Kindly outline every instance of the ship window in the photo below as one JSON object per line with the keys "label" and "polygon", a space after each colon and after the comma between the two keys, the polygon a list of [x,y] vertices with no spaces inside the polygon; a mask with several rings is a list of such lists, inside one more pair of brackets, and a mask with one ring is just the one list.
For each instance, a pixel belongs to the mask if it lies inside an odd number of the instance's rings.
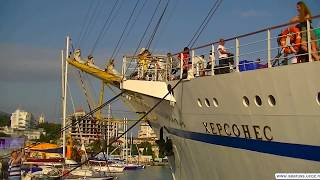
{"label": "ship window", "polygon": [[210,103],[208,99],[206,97],[205,100],[205,105],[208,107],[210,107]]}
{"label": "ship window", "polygon": [[255,96],[255,102],[257,106],[261,106],[262,105],[262,101],[260,97],[259,96]]}
{"label": "ship window", "polygon": [[202,103],[200,99],[198,98],[197,102],[199,107],[202,107]]}
{"label": "ship window", "polygon": [[218,107],[219,104],[216,98],[213,98],[213,105],[216,107]]}
{"label": "ship window", "polygon": [[275,106],[276,105],[276,101],[274,97],[271,95],[269,95],[268,98],[268,102],[270,106]]}
{"label": "ship window", "polygon": [[320,92],[318,92],[317,98],[317,102],[320,106]]}
{"label": "ship window", "polygon": [[243,96],[243,105],[246,107],[248,107],[250,103],[248,98],[245,96]]}

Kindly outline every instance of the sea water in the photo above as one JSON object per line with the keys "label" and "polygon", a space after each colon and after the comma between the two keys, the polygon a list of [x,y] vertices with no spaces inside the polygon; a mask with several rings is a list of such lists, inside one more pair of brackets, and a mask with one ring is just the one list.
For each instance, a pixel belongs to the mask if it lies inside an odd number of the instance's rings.
{"label": "sea water", "polygon": [[118,176],[118,180],[173,180],[172,175],[168,166],[149,166],[144,169],[138,170],[127,170],[120,174],[115,175]]}

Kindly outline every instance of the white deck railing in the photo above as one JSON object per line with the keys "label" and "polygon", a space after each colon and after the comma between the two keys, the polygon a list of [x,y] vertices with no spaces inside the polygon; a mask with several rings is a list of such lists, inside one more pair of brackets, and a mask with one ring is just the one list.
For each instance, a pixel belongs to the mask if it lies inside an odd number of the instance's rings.
{"label": "white deck railing", "polygon": [[[225,64],[221,64],[222,60],[218,58],[216,48],[219,43],[218,41],[214,42],[198,47],[190,49],[189,53],[192,64],[189,65],[189,70],[188,74],[192,77],[205,76],[212,76],[227,73],[239,73],[243,71],[254,70],[264,68],[270,68],[283,65],[294,64],[293,59],[301,59],[305,56],[306,62],[313,62],[311,43],[319,44],[320,36],[315,36],[315,32],[320,30],[319,23],[320,15],[312,17],[313,24],[319,26],[311,28],[310,21],[307,21],[307,30],[298,32],[300,34],[307,32],[307,52],[302,53],[288,54],[282,53],[283,49],[277,42],[279,38],[284,37],[279,35],[282,31],[290,26],[294,26],[298,23],[288,23],[263,29],[261,30],[246,34],[231,38],[225,39],[225,47],[234,55],[227,58],[232,58],[234,63]],[[180,52],[175,54],[166,56],[151,56],[148,61],[148,69],[143,69],[138,57],[134,57],[124,56],[122,69],[122,73],[126,79],[140,79],[158,81],[168,81],[182,78],[183,74],[181,70],[183,68],[183,64],[182,60],[176,57],[183,52]],[[320,48],[319,46],[316,51],[319,57]],[[204,61],[200,58],[200,54],[205,56]],[[295,44],[290,44],[294,46]]]}

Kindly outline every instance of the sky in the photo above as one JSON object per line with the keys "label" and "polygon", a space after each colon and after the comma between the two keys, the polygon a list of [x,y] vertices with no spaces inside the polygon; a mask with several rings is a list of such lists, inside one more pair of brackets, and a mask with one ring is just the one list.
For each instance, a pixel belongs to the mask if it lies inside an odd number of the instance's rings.
{"label": "sky", "polygon": [[[118,0],[117,7],[114,11],[113,21],[107,25],[104,34],[98,38],[100,32],[117,0],[1,0],[0,13],[0,58],[1,62],[0,71],[0,111],[11,113],[19,107],[33,113],[36,118],[43,112],[49,122],[59,122],[61,117],[61,50],[65,48],[65,39],[67,35],[71,36],[73,48],[80,47],[83,56],[87,56],[92,50],[96,40],[98,39],[93,55],[98,66],[103,66],[111,55],[134,7],[138,3],[123,39],[123,43],[116,57],[116,66],[119,70],[122,62],[122,55],[131,54],[135,51],[159,0]],[[239,1],[233,0],[223,0],[220,6],[195,44],[197,46],[215,41],[222,37],[226,39],[234,36],[285,23],[297,14],[296,7],[296,1],[290,0],[243,0]],[[215,0],[170,0],[166,11],[150,47],[150,51],[159,53],[178,52],[188,44],[196,30],[209,11]],[[85,98],[82,92],[75,70],[71,68],[69,73],[70,77],[70,89],[76,108],[88,109]],[[165,5],[167,0],[161,0],[158,11],[156,11],[155,18],[146,34],[146,38],[142,42],[142,46],[146,45]],[[99,81],[89,76],[84,76],[91,90],[92,99],[97,102],[100,85]],[[118,117],[133,116],[120,101],[116,101],[112,106],[113,113]],[[313,15],[320,15],[320,0],[305,0]],[[108,95],[105,100],[110,98],[113,94],[106,90]],[[319,21],[315,21],[313,26],[320,26]],[[69,112],[73,111],[69,101]]]}

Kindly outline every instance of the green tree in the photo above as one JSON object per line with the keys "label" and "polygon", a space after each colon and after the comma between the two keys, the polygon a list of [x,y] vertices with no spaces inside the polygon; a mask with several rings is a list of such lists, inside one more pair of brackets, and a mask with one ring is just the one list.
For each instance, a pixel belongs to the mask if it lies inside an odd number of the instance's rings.
{"label": "green tree", "polygon": [[60,132],[61,126],[60,124],[50,123],[47,122],[39,125],[38,124],[38,128],[43,128],[46,133],[45,135],[41,135],[39,141],[42,142],[52,143],[53,141],[55,144],[60,137]]}
{"label": "green tree", "polygon": [[76,147],[72,147],[71,159],[75,160],[77,162],[81,162],[81,155]]}
{"label": "green tree", "polygon": [[138,155],[138,151],[137,146],[136,144],[133,144],[131,148],[131,154],[134,155]]}
{"label": "green tree", "polygon": [[7,114],[3,114],[5,113],[1,114],[0,115],[0,127],[9,126],[10,126],[11,121],[10,120],[10,116]]}
{"label": "green tree", "polygon": [[143,155],[153,155],[152,149],[152,145],[148,142],[144,142],[140,144],[139,147],[140,148],[144,148],[143,151]]}
{"label": "green tree", "polygon": [[100,151],[101,151],[101,143],[100,139],[98,139],[94,141],[88,145],[91,151],[96,153]]}
{"label": "green tree", "polygon": [[153,146],[149,143],[146,148],[146,155],[153,155],[152,147]]}

